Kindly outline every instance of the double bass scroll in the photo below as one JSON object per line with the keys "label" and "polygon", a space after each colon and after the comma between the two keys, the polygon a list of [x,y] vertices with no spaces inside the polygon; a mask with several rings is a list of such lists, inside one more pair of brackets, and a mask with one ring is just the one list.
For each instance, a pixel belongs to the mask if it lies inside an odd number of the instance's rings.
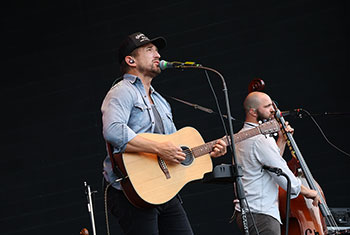
{"label": "double bass scroll", "polygon": [[250,93],[254,91],[262,91],[265,87],[265,82],[260,78],[255,78],[249,83],[248,88],[248,92]]}

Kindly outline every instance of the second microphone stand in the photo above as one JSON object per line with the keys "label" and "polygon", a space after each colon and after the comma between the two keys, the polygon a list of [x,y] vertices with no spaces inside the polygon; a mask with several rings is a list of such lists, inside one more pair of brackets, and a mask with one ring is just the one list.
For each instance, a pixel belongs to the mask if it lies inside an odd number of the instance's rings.
{"label": "second microphone stand", "polygon": [[176,68],[185,69],[189,68],[192,69],[201,69],[211,71],[215,73],[221,78],[223,85],[223,89],[225,101],[227,112],[227,117],[229,125],[229,132],[230,140],[232,141],[227,141],[230,143],[230,147],[232,155],[232,166],[234,170],[235,174],[236,173],[234,178],[235,180],[235,190],[236,196],[239,200],[241,211],[242,222],[243,226],[244,234],[249,235],[247,216],[246,214],[248,210],[248,208],[246,204],[246,200],[243,186],[241,176],[241,174],[237,174],[239,171],[239,167],[236,163],[237,161],[235,153],[234,135],[233,131],[233,127],[232,120],[233,120],[230,109],[228,94],[228,90],[223,76],[217,71],[211,68],[202,66],[189,66],[183,65],[185,66],[179,66]]}

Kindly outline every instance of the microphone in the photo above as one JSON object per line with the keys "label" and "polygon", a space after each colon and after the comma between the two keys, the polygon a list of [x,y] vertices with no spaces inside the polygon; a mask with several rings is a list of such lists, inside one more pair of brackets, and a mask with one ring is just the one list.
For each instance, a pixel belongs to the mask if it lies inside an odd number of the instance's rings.
{"label": "microphone", "polygon": [[180,62],[176,61],[170,62],[163,60],[161,60],[159,64],[160,69],[163,70],[170,68],[178,69],[182,69],[184,65],[185,66],[202,66],[199,64],[194,63],[196,62]]}
{"label": "microphone", "polygon": [[297,109],[284,111],[279,112],[281,113],[281,116],[289,116],[287,115],[295,116],[301,118],[302,118],[302,113],[300,113],[304,110],[300,108]]}

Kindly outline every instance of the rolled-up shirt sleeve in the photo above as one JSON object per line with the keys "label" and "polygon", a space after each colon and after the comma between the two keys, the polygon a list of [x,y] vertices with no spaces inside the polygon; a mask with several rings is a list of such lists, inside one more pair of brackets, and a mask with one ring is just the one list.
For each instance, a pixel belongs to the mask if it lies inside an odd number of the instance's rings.
{"label": "rolled-up shirt sleeve", "polygon": [[124,152],[126,147],[127,143],[137,135],[133,130],[128,127],[128,122],[133,105],[133,101],[131,91],[126,89],[119,89],[118,85],[112,88],[107,95],[104,100],[101,109],[102,113],[103,135],[106,141],[113,145],[115,152]]}
{"label": "rolled-up shirt sleeve", "polygon": [[[258,161],[264,166],[264,165],[281,169],[283,173],[287,175],[291,182],[291,198],[295,198],[299,195],[301,188],[301,183],[300,179],[296,178],[295,176],[289,168],[286,162],[280,155],[279,149],[274,139],[270,137],[268,139],[264,139],[264,137],[256,141],[254,145],[255,156],[256,156]],[[266,173],[273,177],[276,183],[285,190],[287,189],[287,180],[283,175],[279,176],[272,172],[266,171]]]}

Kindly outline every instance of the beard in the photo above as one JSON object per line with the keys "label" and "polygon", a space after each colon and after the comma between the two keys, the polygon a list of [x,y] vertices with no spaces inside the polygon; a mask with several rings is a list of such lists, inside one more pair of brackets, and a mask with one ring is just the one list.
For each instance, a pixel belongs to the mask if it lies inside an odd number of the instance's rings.
{"label": "beard", "polygon": [[271,112],[270,115],[265,115],[258,110],[256,110],[257,112],[257,121],[260,121],[264,123],[265,122],[273,118],[273,114]]}
{"label": "beard", "polygon": [[151,77],[155,77],[161,73],[161,69],[159,67],[152,63],[152,65],[144,66],[140,67],[139,70],[144,74]]}

